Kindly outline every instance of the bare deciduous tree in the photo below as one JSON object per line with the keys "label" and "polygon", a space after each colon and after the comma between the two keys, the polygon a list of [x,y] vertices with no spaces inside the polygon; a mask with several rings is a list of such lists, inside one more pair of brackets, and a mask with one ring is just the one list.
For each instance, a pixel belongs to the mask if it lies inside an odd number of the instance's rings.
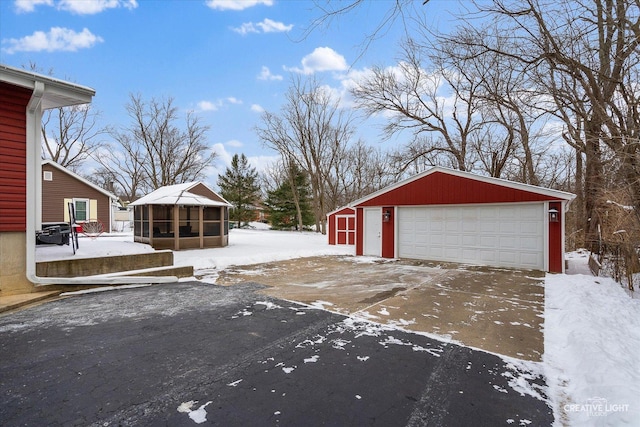
{"label": "bare deciduous tree", "polygon": [[[475,93],[475,83],[473,77],[441,68],[428,71],[425,67],[421,47],[412,40],[407,40],[403,47],[403,59],[396,68],[373,67],[370,75],[361,80],[352,90],[352,94],[359,102],[362,109],[369,115],[384,113],[392,113],[383,133],[388,137],[402,131],[411,131],[415,138],[412,146],[413,156],[406,159],[406,168],[419,157],[439,154],[447,156],[457,170],[471,170],[469,154],[470,135],[478,130],[478,122],[473,119],[479,107]],[[460,80],[466,80],[468,85],[467,90],[463,90]]]}
{"label": "bare deciduous tree", "polygon": [[[43,114],[42,123],[42,158],[52,160],[64,167],[76,172],[80,172],[83,161],[90,157],[101,144],[99,137],[107,131],[98,125],[99,113],[89,104],[63,107],[46,110]],[[42,70],[36,63],[30,62],[27,68],[31,71],[46,74],[50,76],[54,75],[54,69]]]}
{"label": "bare deciduous tree", "polygon": [[204,178],[206,170],[217,156],[206,143],[206,133],[209,128],[201,124],[200,119],[191,112],[186,113],[184,128],[178,126],[178,109],[173,104],[173,99],[160,100],[153,98],[149,101],[143,100],[141,96],[132,94],[126,108],[132,122],[130,126],[121,130],[112,130],[112,135],[115,140],[109,150],[102,150],[96,159],[106,171],[110,172],[123,192],[132,200],[140,196],[139,192],[154,190],[163,186],[198,180]]}
{"label": "bare deciduous tree", "polygon": [[99,137],[106,131],[99,127],[97,121],[99,114],[94,111],[90,105],[79,105],[48,110],[44,113],[42,123],[42,145],[44,157],[52,160],[64,167],[77,172],[85,160],[90,157],[96,149],[102,142]]}
{"label": "bare deciduous tree", "polygon": [[331,93],[315,79],[304,80],[300,77],[294,77],[286,96],[286,101],[279,113],[264,112],[262,116],[262,127],[256,127],[256,132],[264,144],[280,153],[283,159],[293,159],[301,169],[309,174],[317,229],[326,235],[326,216],[332,203],[326,192],[335,182],[332,178],[332,170],[341,157],[352,133],[351,118],[338,106],[339,100],[333,98]]}
{"label": "bare deciduous tree", "polygon": [[338,192],[335,197],[335,202],[332,210],[376,191],[396,181],[399,177],[392,168],[389,156],[380,149],[367,144],[363,140],[359,140],[354,144],[348,146],[340,163],[334,175],[337,182]]}
{"label": "bare deciduous tree", "polygon": [[573,139],[573,146],[583,148],[586,162],[584,181],[585,215],[584,222],[587,242],[595,241],[600,213],[605,210],[599,203],[604,187],[603,148],[607,147],[618,159],[619,184],[631,189],[633,204],[640,210],[640,170],[637,166],[640,150],[637,132],[638,92],[633,90],[633,78],[637,76],[640,59],[640,3],[636,0],[594,0],[584,1],[572,0],[552,1],[526,0],[517,2],[502,0],[495,0],[486,4],[478,4],[479,9],[496,17],[518,43],[512,43],[512,49],[506,50],[491,46],[487,48],[518,60],[537,70],[546,89],[553,97],[567,128],[566,139]]}

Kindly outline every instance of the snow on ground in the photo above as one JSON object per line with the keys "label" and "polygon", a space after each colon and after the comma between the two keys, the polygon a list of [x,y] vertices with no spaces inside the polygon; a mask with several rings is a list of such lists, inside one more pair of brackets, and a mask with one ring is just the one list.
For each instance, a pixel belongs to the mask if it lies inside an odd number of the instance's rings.
{"label": "snow on ground", "polygon": [[[247,265],[303,257],[325,255],[354,255],[355,251],[353,246],[328,245],[328,236],[313,232],[299,232],[275,231],[262,228],[252,228],[248,229],[230,229],[228,247],[174,251],[174,264],[178,266],[192,265],[195,270],[208,269],[222,270],[232,265]],[[36,246],[36,258],[38,262],[74,258],[81,258],[135,254],[154,251],[149,245],[135,242],[131,233],[120,233],[110,235],[104,234],[94,239],[80,235],[78,252],[74,255],[71,246],[43,245]],[[256,223],[256,227],[260,227],[260,223]]]}
{"label": "snow on ground", "polygon": [[[592,276],[586,268],[587,274],[563,275],[547,275],[545,282],[545,322],[544,329],[545,349],[543,360],[551,400],[554,404],[556,425],[587,426],[603,426],[640,425],[640,371],[637,358],[640,347],[640,299],[630,297],[622,287],[611,279]],[[588,254],[573,253],[569,256],[570,264],[582,264],[581,271],[585,271]]]}
{"label": "snow on ground", "polygon": [[134,242],[133,237],[131,233],[121,233],[117,234],[104,234],[94,239],[87,237],[83,235],[79,235],[78,244],[78,250],[74,256],[71,245],[36,245],[36,262],[51,261],[72,258],[86,258],[135,254],[153,252],[154,250],[151,246],[144,244]]}
{"label": "snow on ground", "polygon": [[174,263],[179,266],[186,265],[192,265],[196,270],[207,269],[214,269],[221,270],[232,265],[246,265],[304,257],[324,255],[354,255],[355,251],[353,246],[329,245],[327,236],[313,232],[297,232],[249,229],[231,229],[229,237],[229,246],[222,248],[214,248],[189,251],[178,251],[174,253]]}
{"label": "snow on ground", "polygon": [[[610,279],[591,276],[587,266],[587,253],[568,253],[569,275],[547,275],[545,282],[545,351],[542,364],[547,378],[549,399],[555,413],[556,425],[585,426],[599,426],[640,425],[640,370],[636,359],[640,348],[640,299],[630,297],[621,286]],[[327,245],[327,237],[318,233],[273,231],[261,229],[231,229],[228,247],[174,252],[175,265],[191,265],[214,280],[218,272],[232,265],[246,265],[302,257],[324,255],[354,255],[354,247]],[[75,257],[86,257],[133,254],[152,251],[148,245],[134,243],[131,234],[102,235],[94,240],[85,237],[80,239],[80,248]],[[36,259],[42,261],[73,257],[71,246],[39,246],[36,250]],[[198,417],[206,404],[190,413]]]}

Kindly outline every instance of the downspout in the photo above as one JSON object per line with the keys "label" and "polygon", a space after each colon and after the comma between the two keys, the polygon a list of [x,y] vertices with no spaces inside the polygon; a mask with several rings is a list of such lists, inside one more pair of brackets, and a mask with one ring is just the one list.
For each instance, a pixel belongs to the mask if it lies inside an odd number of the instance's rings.
{"label": "downspout", "polygon": [[73,278],[51,277],[40,277],[36,275],[35,245],[36,241],[36,227],[41,225],[42,184],[41,179],[41,145],[38,141],[41,132],[42,110],[42,99],[45,92],[45,86],[43,82],[35,81],[33,93],[26,109],[26,182],[27,186],[26,193],[26,278],[35,285],[60,285],[71,284],[75,285],[84,284],[94,285],[129,284],[172,283],[179,281],[176,276],[162,276],[154,277],[132,276],[102,277],[77,277]]}

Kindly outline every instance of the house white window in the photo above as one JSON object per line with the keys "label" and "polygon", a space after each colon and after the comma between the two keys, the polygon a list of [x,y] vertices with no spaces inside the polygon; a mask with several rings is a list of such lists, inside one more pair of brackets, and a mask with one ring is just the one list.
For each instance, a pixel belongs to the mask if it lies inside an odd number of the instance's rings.
{"label": "house white window", "polygon": [[89,199],[74,199],[73,202],[74,202],[76,221],[81,222],[88,221],[90,217],[90,214],[89,210],[90,206]]}
{"label": "house white window", "polygon": [[53,176],[52,171],[43,171],[43,180],[46,181],[51,181],[53,180]]}

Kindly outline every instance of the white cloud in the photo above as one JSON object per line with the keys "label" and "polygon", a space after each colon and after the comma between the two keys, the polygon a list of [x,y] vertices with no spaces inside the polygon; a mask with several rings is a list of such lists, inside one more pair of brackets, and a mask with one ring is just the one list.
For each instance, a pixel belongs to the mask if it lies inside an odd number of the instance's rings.
{"label": "white cloud", "polygon": [[226,146],[237,148],[241,147],[244,145],[241,141],[237,140],[230,140],[225,143]]}
{"label": "white cloud", "polygon": [[281,22],[277,22],[267,18],[261,22],[257,23],[250,22],[244,23],[239,27],[233,29],[233,31],[237,32],[243,35],[250,33],[257,33],[288,32],[293,28],[293,24],[287,25]]}
{"label": "white cloud", "polygon": [[243,101],[237,98],[233,97],[226,97],[228,98],[213,100],[215,101],[203,100],[197,102],[197,111],[202,112],[218,111],[226,105],[232,104],[235,105],[242,105]]}
{"label": "white cloud", "polygon": [[250,23],[244,23],[239,27],[232,28],[232,30],[242,35],[245,35],[249,33],[257,33],[259,32],[254,23],[248,22]]}
{"label": "white cloud", "polygon": [[15,0],[14,4],[15,8],[18,13],[26,13],[33,12],[37,6],[42,5],[53,6],[53,0]]}
{"label": "white cloud", "polygon": [[258,104],[252,104],[251,107],[251,111],[258,113],[261,113],[265,111],[263,107]]}
{"label": "white cloud", "polygon": [[45,51],[49,52],[60,51],[69,51],[74,52],[78,50],[92,47],[96,44],[104,41],[102,38],[93,34],[86,28],[79,32],[66,28],[54,27],[47,33],[38,30],[31,35],[19,39],[11,38],[2,40],[2,44],[8,46],[2,48],[2,51],[8,54],[12,54],[16,52],[32,52]]}
{"label": "white cloud", "polygon": [[205,3],[212,9],[223,10],[233,10],[237,11],[246,9],[260,4],[267,6],[273,6],[273,0],[209,0]]}
{"label": "white cloud", "polygon": [[52,0],[15,0],[15,7],[18,12],[28,13],[34,11],[37,6],[43,5],[53,7],[54,5],[57,9],[81,15],[87,15],[100,13],[108,9],[122,7],[129,9],[135,9],[138,5],[137,0],[61,0],[56,3]]}
{"label": "white cloud", "polygon": [[94,0],[90,1],[86,0],[61,0],[58,4],[57,8],[62,10],[81,15],[88,15],[100,13],[108,9],[122,7],[129,9],[134,9],[138,7],[137,0]]}
{"label": "white cloud", "polygon": [[217,105],[210,101],[203,101],[205,100],[198,102],[197,104],[199,111],[217,111],[219,107]]}
{"label": "white cloud", "polygon": [[261,28],[264,33],[277,32],[288,32],[293,28],[293,24],[287,25],[281,22],[277,22],[267,18],[265,18],[262,22],[255,24]]}
{"label": "white cloud", "polygon": [[308,75],[318,72],[329,71],[345,71],[348,67],[345,58],[329,47],[318,47],[310,54],[304,57],[301,62],[303,68],[292,67],[294,68],[289,68],[285,67],[286,70]]}
{"label": "white cloud", "polygon": [[262,66],[260,74],[256,77],[260,80],[276,80],[280,81],[284,79],[282,75],[278,75],[272,74],[269,68],[265,66]]}
{"label": "white cloud", "polygon": [[229,165],[231,164],[232,154],[228,153],[223,143],[217,143],[213,145],[212,150],[216,153],[219,160],[225,165]]}

